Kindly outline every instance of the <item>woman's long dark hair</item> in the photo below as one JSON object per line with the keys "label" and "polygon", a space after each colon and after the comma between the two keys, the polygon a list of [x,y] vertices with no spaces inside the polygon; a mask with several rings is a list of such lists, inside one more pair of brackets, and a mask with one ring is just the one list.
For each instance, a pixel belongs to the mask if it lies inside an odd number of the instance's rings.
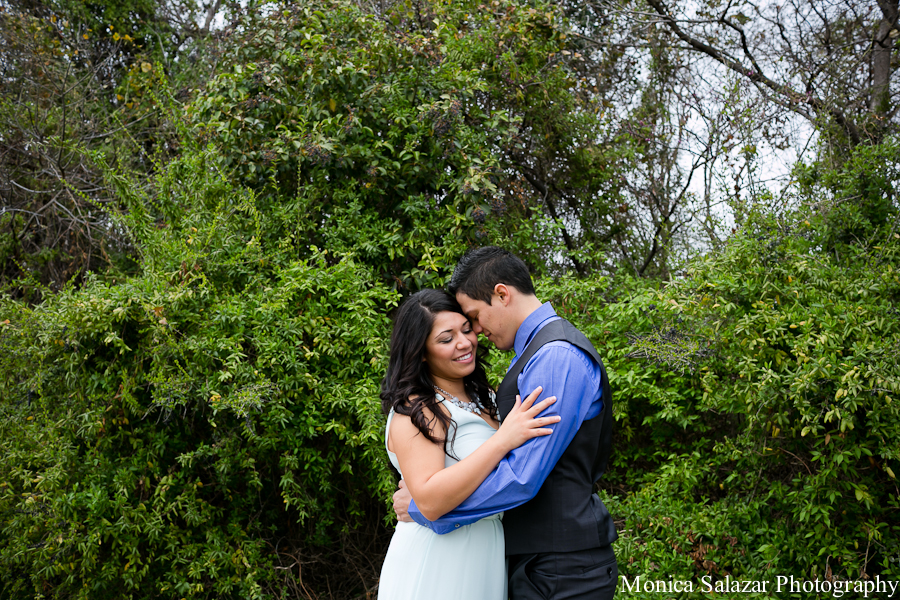
{"label": "woman's long dark hair", "polygon": [[[442,443],[447,453],[447,440],[436,437],[431,430],[435,420],[426,419],[422,409],[427,408],[449,433],[452,420],[439,406],[435,396],[434,383],[427,364],[424,360],[426,352],[426,341],[431,332],[436,314],[447,311],[464,315],[454,297],[444,290],[427,289],[413,294],[401,306],[395,318],[390,344],[390,356],[387,371],[381,385],[382,410],[387,415],[392,408],[396,413],[409,416],[413,423],[426,438],[435,443]],[[476,355],[475,370],[464,379],[465,390],[470,396],[476,394],[489,415],[496,418],[496,408],[486,374],[484,353],[480,346]]]}

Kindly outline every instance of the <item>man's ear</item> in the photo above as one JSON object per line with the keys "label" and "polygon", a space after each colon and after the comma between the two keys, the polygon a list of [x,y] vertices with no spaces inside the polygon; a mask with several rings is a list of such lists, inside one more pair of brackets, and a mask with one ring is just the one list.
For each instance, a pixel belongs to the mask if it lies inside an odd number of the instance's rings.
{"label": "man's ear", "polygon": [[494,293],[497,297],[500,303],[505,306],[508,306],[511,298],[510,293],[510,289],[507,285],[502,283],[497,283],[494,288]]}

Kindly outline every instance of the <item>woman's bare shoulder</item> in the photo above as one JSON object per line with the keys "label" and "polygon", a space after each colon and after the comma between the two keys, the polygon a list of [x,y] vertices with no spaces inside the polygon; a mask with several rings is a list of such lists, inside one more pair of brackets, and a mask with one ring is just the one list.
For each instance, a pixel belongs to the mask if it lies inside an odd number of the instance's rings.
{"label": "woman's bare shoulder", "polygon": [[[410,437],[421,435],[421,432],[410,416],[396,411],[391,422],[391,429],[393,430],[396,423],[397,427],[396,433]],[[442,422],[436,418],[433,409],[428,406],[423,405],[417,410],[420,410],[425,421],[428,425],[429,431],[433,436],[442,437],[446,430]],[[443,405],[439,403],[435,405],[438,410],[442,411],[445,416],[449,416],[449,413]],[[410,407],[419,397],[414,395],[409,398],[406,403],[406,407]]]}

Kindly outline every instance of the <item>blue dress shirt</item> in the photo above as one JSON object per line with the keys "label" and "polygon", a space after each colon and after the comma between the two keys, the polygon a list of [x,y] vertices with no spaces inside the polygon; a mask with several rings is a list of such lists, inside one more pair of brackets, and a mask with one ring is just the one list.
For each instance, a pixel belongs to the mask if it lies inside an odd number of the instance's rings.
{"label": "blue dress shirt", "polygon": [[[574,437],[583,422],[599,415],[603,407],[602,398],[601,369],[588,355],[578,348],[564,341],[555,341],[544,345],[534,354],[518,377],[518,387],[524,397],[540,385],[544,389],[536,402],[554,395],[558,400],[543,412],[541,416],[561,415],[561,422],[548,426],[553,429],[553,434],[534,438],[510,452],[467,499],[455,509],[435,521],[428,521],[411,501],[408,514],[418,523],[440,534],[448,533],[462,526],[473,523],[487,516],[519,506],[534,497]],[[537,332],[548,323],[559,318],[548,301],[529,315],[516,332],[514,347],[516,355],[511,364],[510,368]]]}

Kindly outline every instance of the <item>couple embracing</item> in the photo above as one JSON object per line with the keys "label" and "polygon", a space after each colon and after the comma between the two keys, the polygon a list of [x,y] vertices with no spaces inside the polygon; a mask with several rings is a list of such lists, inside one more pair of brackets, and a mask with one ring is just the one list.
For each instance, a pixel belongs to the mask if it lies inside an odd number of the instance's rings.
{"label": "couple embracing", "polygon": [[[611,446],[612,408],[608,379],[599,355],[586,337],[537,298],[527,267],[518,257],[497,247],[485,247],[468,252],[457,265],[448,290],[423,290],[406,300],[395,317],[390,359],[381,394],[383,410],[388,414],[386,443],[390,460],[403,476],[393,504],[399,520],[383,566],[379,589],[379,600],[463,600],[612,599],[619,570],[610,544],[618,537],[612,519],[592,487],[605,470]],[[480,332],[502,350],[515,349],[515,358],[496,392],[489,386],[477,339]]]}

